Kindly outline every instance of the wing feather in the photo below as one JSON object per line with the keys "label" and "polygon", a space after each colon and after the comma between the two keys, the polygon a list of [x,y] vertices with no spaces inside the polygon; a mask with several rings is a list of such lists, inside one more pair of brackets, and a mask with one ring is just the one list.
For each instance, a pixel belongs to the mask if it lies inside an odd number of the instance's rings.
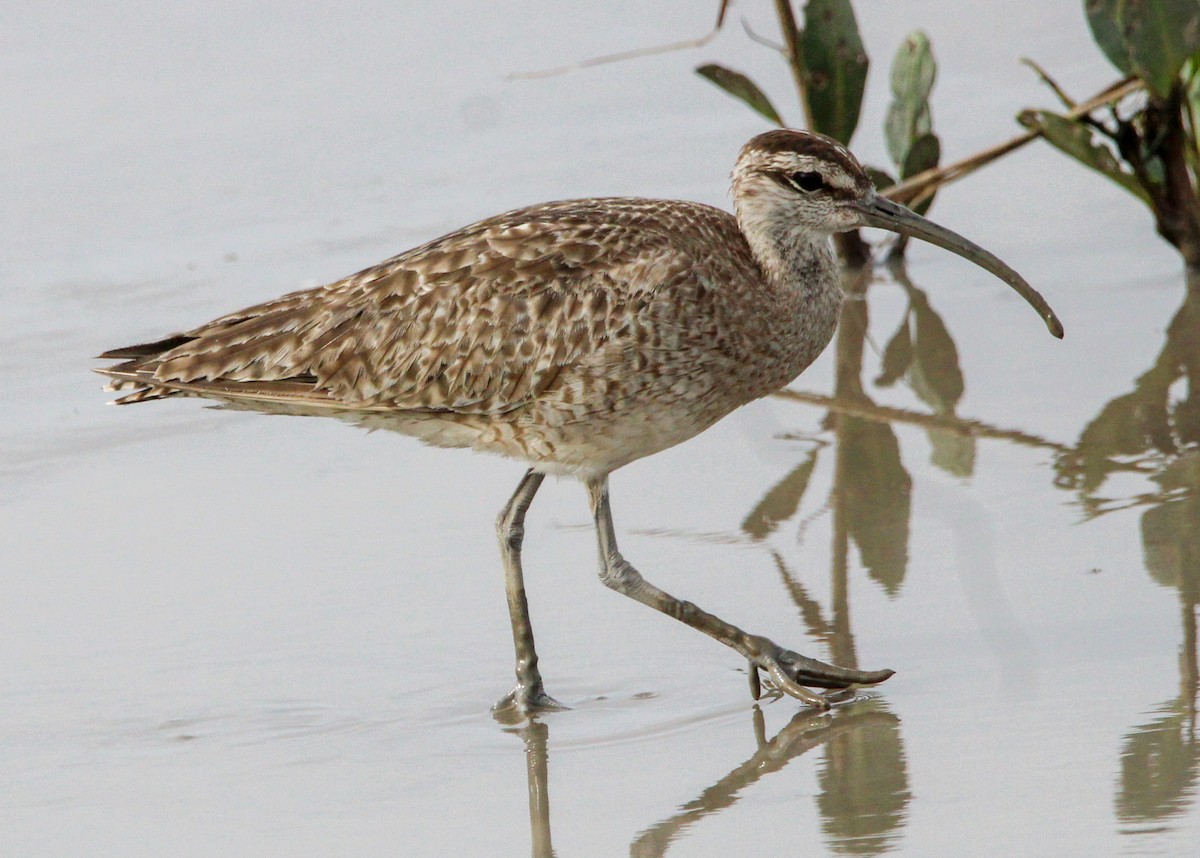
{"label": "wing feather", "polygon": [[[518,408],[557,383],[564,369],[629,333],[660,287],[696,265],[697,254],[680,248],[660,221],[657,200],[598,200],[549,204],[502,215],[444,237],[327,286],[294,293],[224,316],[196,329],[161,340],[161,351],[150,345],[107,353],[132,360],[106,372],[123,382],[135,381],[153,397],[191,392],[203,396],[238,390],[248,399],[297,398],[365,410],[396,409],[444,410],[468,413],[503,413]],[[708,208],[714,217],[730,217]]]}

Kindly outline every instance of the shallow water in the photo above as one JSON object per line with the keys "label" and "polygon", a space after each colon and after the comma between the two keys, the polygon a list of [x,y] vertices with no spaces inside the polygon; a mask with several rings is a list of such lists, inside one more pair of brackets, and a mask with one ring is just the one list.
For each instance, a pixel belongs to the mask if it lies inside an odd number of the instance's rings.
{"label": "shallow water", "polygon": [[[1136,202],[1044,148],[1030,147],[940,195],[931,215],[994,250],[1047,295],[1068,328],[1059,343],[1004,285],[937,249],[913,246],[907,268],[854,284],[836,344],[786,393],[748,406],[695,440],[617,472],[611,486],[623,551],[654,582],[747,628],[820,658],[899,671],[891,681],[820,715],[782,699],[753,704],[737,656],[598,585],[585,493],[572,481],[547,482],[529,515],[525,570],[548,690],[573,708],[516,727],[497,723],[488,707],[511,683],[511,644],[491,521],[522,473],[519,465],[323,421],[212,411],[193,401],[108,409],[87,357],[298,287],[333,279],[475,218],[544,198],[631,193],[726,203],[726,175],[738,146],[763,126],[689,69],[714,59],[752,73],[795,118],[781,69],[734,25],[709,47],[533,81],[505,82],[504,74],[702,33],[711,18],[691,4],[507,4],[483,14],[472,4],[383,5],[357,14],[323,6],[210,4],[200,12],[126,1],[87,21],[65,3],[22,7],[4,29],[0,71],[22,85],[0,151],[0,285],[5,323],[0,406],[0,520],[7,548],[0,614],[0,853],[18,855],[632,854],[735,855],[781,849],[822,854],[1188,854],[1200,836],[1195,607],[1200,591],[1196,376],[1200,355],[1200,296]],[[929,31],[942,68],[933,110],[948,158],[961,157],[1015,133],[1014,112],[1051,101],[1015,59],[1032,55],[1082,97],[1112,76],[1088,39],[1079,4],[1011,3],[993,19],[951,3],[862,2],[856,5],[874,66],[856,151],[881,163],[887,64],[896,43],[917,25]],[[895,384],[880,385],[881,354],[904,322],[915,336],[913,364]],[[771,33],[770,4],[737,6],[758,32]]]}

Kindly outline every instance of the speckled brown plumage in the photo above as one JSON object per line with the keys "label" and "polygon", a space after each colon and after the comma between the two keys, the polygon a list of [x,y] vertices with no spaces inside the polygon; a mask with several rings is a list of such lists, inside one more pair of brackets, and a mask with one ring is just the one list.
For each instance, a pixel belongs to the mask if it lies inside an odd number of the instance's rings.
{"label": "speckled brown plumage", "polygon": [[[551,471],[601,473],[694,435],[734,408],[789,381],[821,350],[831,330],[837,295],[817,309],[802,307],[799,294],[770,288],[731,214],[701,204],[643,199],[595,199],[544,204],[500,215],[441,238],[327,286],[292,293],[151,344],[120,349],[105,355],[128,360],[108,370],[119,389],[136,387],[120,404],[176,395],[206,396],[266,410],[335,414],[413,434],[433,444],[473,447],[525,459]],[[824,335],[815,341],[802,336],[815,322]]]}
{"label": "speckled brown plumage", "polygon": [[1049,307],[1017,274],[981,248],[877,196],[860,164],[839,143],[807,132],[773,130],[746,143],[733,172],[734,215],[697,203],[627,198],[566,201],[525,208],[482,221],[324,287],[296,292],[148,344],[114,350],[101,356],[124,362],[100,371],[114,379],[109,388],[129,391],[118,404],[191,394],[264,411],[330,415],[403,432],[435,445],[471,447],[524,460],[531,466],[497,521],[515,649],[517,686],[501,703],[522,713],[559,706],[542,687],[519,559],[525,513],[546,473],[572,473],[586,484],[596,526],[603,583],[725,643],[746,658],[755,697],[761,668],[779,689],[814,706],[830,703],[804,686],[838,687],[886,680],[891,671],[867,672],[825,665],[757,637],[664,592],[645,580],[618,551],[606,481],[611,470],[688,439],[739,406],[783,386],[806,367],[831,340],[841,300],[839,276],[828,237],[838,231],[871,224],[921,237],[966,256],[1004,279],[1035,305],[1058,335],[1062,330]]}

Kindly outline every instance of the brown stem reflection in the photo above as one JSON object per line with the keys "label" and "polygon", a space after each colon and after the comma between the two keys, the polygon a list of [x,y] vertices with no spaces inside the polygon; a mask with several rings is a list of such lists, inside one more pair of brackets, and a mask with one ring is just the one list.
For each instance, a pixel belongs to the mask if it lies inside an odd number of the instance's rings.
{"label": "brown stem reflection", "polygon": [[[865,391],[863,369],[869,319],[867,296],[873,274],[869,268],[847,271],[843,285],[847,298],[842,310],[835,347],[835,393],[822,425],[832,434],[832,442],[818,442],[792,471],[769,490],[741,524],[744,534],[763,541],[783,522],[797,514],[820,456],[833,447],[833,488],[823,510],[832,513],[831,607],[828,620],[778,552],[771,552],[809,633],[825,642],[835,663],[857,667],[849,600],[850,551],[855,548],[868,576],[880,584],[889,596],[899,594],[907,569],[912,480],[901,459],[899,442],[888,420],[878,420],[872,411],[878,408]],[[938,392],[941,412],[951,412],[963,388],[952,340],[919,291],[909,283],[910,309],[892,342],[904,341],[905,358],[897,358],[898,346],[890,346],[893,353],[891,382],[909,373],[922,373],[924,389]]]}
{"label": "brown stem reflection", "polygon": [[[831,498],[833,514],[833,581],[835,625],[844,624],[846,634],[841,643],[851,650],[849,639],[849,608],[846,596],[850,542],[855,544],[869,576],[881,584],[890,596],[898,593],[906,573],[912,481],[901,460],[898,440],[890,424],[860,419],[842,412],[829,411],[824,424],[835,436],[834,486]],[[864,269],[846,274],[844,286],[847,296],[837,331],[835,393],[839,399],[870,403],[862,382],[863,357],[869,322],[866,294],[871,281],[871,269]],[[835,659],[847,656],[834,652]]]}
{"label": "brown stem reflection", "polygon": [[[840,319],[835,349],[835,389],[832,397],[783,390],[778,396],[827,406],[824,425],[833,437],[833,485],[828,505],[833,524],[832,571],[833,604],[830,633],[825,634],[836,662],[856,665],[847,596],[850,549],[855,548],[867,573],[890,597],[899,594],[907,569],[912,480],[904,464],[892,422],[918,423],[926,429],[932,448],[932,464],[956,476],[969,476],[974,470],[976,438],[989,427],[956,417],[955,410],[965,388],[955,343],[939,314],[933,309],[925,293],[913,284],[899,261],[889,265],[894,281],[904,289],[909,305],[884,350],[877,386],[885,388],[903,380],[934,413],[924,414],[877,405],[867,393],[862,375],[869,322],[868,292],[873,274],[870,268],[848,271],[843,284],[847,297]],[[823,447],[811,449],[806,459],[766,494],[742,524],[744,533],[763,540],[780,522],[795,515]]]}
{"label": "brown stem reflection", "polygon": [[[912,480],[901,460],[899,442],[889,422],[840,408],[829,408],[823,424],[833,437],[832,443],[818,442],[798,465],[766,493],[742,523],[742,531],[755,540],[764,540],[783,522],[796,516],[821,454],[833,448],[833,488],[823,509],[832,515],[831,605],[828,617],[778,551],[771,550],[772,558],[809,634],[824,642],[834,662],[851,668],[859,665],[851,621],[849,586],[851,548],[855,548],[868,575],[893,596],[899,592],[907,569]],[[899,721],[890,716],[886,726],[831,734],[821,775],[822,792],[819,801],[823,824],[832,849],[852,854],[878,854],[897,836],[910,797]],[[870,317],[866,298],[872,274],[869,268],[848,272],[843,284],[847,295],[839,323],[836,344],[835,400],[867,411],[874,407],[861,378]],[[944,393],[946,405],[938,411],[951,413],[962,391],[961,376],[947,384],[937,372],[949,366],[958,373],[957,353],[939,318],[934,326],[942,336],[930,335],[932,311],[910,283],[910,308],[920,329],[909,340],[908,363],[925,369],[926,389]],[[664,822],[643,837],[664,829],[668,838],[673,829]],[[673,820],[680,825],[688,823],[687,808]],[[908,366],[900,366],[896,378],[908,372]],[[934,360],[931,342],[941,349]],[[659,850],[634,854],[662,854]]]}
{"label": "brown stem reflection", "polygon": [[753,713],[757,749],[751,756],[673,814],[640,834],[631,844],[630,855],[639,858],[664,855],[672,842],[702,819],[735,805],[742,792],[769,774],[777,773],[795,758],[822,746],[826,752],[818,773],[822,792],[817,799],[823,826],[835,850],[848,854],[871,855],[882,853],[897,839],[911,796],[907,788],[906,764],[899,736],[899,719],[879,699],[864,699],[833,709],[829,714],[802,709],[771,740],[766,740],[763,714],[757,705]]}

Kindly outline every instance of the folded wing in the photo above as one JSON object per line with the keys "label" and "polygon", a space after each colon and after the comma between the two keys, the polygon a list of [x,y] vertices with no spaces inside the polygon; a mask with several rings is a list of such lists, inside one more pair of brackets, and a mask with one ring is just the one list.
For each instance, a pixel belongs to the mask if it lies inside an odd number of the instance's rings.
{"label": "folded wing", "polygon": [[124,403],[187,394],[255,400],[290,400],[308,405],[357,410],[422,410],[499,414],[521,407],[556,383],[564,369],[630,333],[660,287],[681,275],[693,263],[655,229],[651,201],[606,200],[548,204],[486,220],[324,287],[292,293],[153,343],[109,351],[100,357],[125,361],[102,371],[116,380],[111,388],[134,391],[117,401]]}

